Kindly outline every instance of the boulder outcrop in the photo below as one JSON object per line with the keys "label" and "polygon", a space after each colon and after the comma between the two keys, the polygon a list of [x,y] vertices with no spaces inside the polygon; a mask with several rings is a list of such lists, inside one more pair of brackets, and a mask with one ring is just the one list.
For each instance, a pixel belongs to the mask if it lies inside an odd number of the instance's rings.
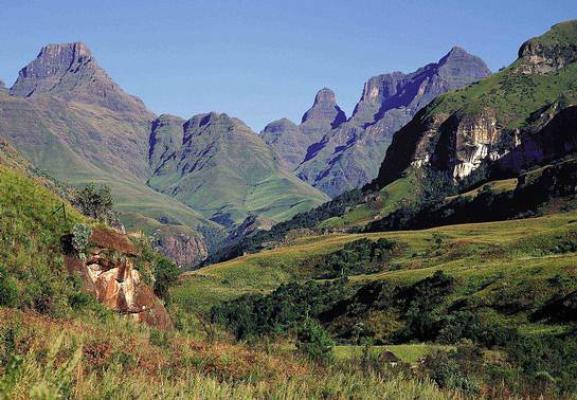
{"label": "boulder outcrop", "polygon": [[92,232],[89,240],[90,246],[85,257],[80,257],[69,251],[70,247],[67,243],[72,239],[68,236],[63,237],[63,247],[66,254],[65,260],[68,271],[81,277],[85,290],[95,295],[99,302],[108,308],[133,320],[161,329],[172,329],[172,322],[163,304],[150,287],[143,281],[143,277],[135,267],[135,262],[138,256],[138,251],[126,235],[108,229],[96,228]]}

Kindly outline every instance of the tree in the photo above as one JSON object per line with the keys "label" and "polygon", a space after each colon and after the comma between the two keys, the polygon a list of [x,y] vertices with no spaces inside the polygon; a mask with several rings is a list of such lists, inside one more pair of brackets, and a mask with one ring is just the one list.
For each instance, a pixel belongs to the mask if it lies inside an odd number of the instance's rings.
{"label": "tree", "polygon": [[114,218],[113,207],[113,201],[110,187],[106,185],[102,185],[98,187],[93,183],[90,183],[78,191],[74,197],[73,203],[84,215],[107,222],[109,222]]}

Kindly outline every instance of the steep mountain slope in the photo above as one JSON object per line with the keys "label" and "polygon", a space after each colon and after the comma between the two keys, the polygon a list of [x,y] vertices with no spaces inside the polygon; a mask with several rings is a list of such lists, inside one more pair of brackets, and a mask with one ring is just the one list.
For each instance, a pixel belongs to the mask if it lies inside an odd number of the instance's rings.
{"label": "steep mountain slope", "polygon": [[[265,142],[270,145],[275,149],[287,166],[291,170],[297,167],[300,163],[304,161],[311,145],[320,142],[324,135],[332,129],[336,128],[346,121],[346,115],[336,103],[336,97],[333,91],[327,88],[323,88],[316,95],[312,107],[304,113],[300,126],[296,125],[289,120],[285,118],[272,122],[265,127],[261,135]],[[310,149],[311,153],[315,149]]]}
{"label": "steep mountain slope", "polygon": [[164,193],[168,194],[200,211],[204,216],[227,227],[239,223],[252,213],[279,220],[286,219],[299,212],[320,204],[327,199],[324,195],[298,179],[285,169],[273,150],[241,121],[223,114],[210,113],[197,115],[185,122],[170,116],[162,116],[154,121],[151,136],[150,162],[154,172],[149,181],[150,186]]}
{"label": "steep mountain slope", "polygon": [[478,83],[461,90],[441,96],[416,115],[412,121],[396,133],[373,187],[382,187],[398,178],[409,168],[426,167],[458,182],[466,181],[470,184],[495,176],[511,175],[537,164],[557,159],[577,149],[577,83],[577,21],[570,21],[553,26],[545,35],[530,40],[521,46],[518,59],[506,69]]}
{"label": "steep mountain slope", "polygon": [[409,121],[422,108],[438,95],[464,86],[487,76],[490,72],[482,60],[469,54],[461,48],[455,47],[437,62],[425,66],[410,74],[395,72],[374,77],[365,83],[363,94],[350,119],[339,127],[327,133],[323,139],[312,147],[304,163],[297,168],[296,172],[299,177],[333,197],[347,190],[361,186],[369,182],[377,175],[378,167],[395,132]]}

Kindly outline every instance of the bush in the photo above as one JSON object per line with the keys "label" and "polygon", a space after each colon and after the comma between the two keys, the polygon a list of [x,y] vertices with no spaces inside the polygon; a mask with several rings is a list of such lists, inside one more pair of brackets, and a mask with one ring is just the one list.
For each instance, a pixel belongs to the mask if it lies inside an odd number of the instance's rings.
{"label": "bush", "polygon": [[332,350],[334,346],[334,342],[324,328],[318,323],[312,320],[307,320],[297,332],[297,348],[313,361],[323,363],[332,359]]}
{"label": "bush", "polygon": [[456,351],[447,352],[445,351],[435,351],[425,359],[424,365],[429,375],[440,387],[452,390],[458,390],[470,396],[478,395],[480,389],[478,384],[472,376],[481,368],[481,354],[477,350],[469,348],[461,348]]}
{"label": "bush", "polygon": [[113,201],[110,188],[106,185],[102,185],[98,188],[92,182],[76,192],[72,202],[83,214],[92,218],[100,220],[108,223],[115,219],[115,216],[113,210]]}
{"label": "bush", "polygon": [[7,271],[4,267],[0,266],[0,306],[12,307],[16,307],[18,303],[19,297],[19,292],[15,280],[8,275]]}
{"label": "bush", "polygon": [[180,268],[172,261],[164,257],[160,257],[156,262],[154,269],[154,276],[155,280],[154,285],[154,291],[157,296],[163,299],[167,302],[169,301],[169,288],[176,283],[181,272]]}
{"label": "bush", "polygon": [[91,227],[85,224],[79,223],[75,224],[72,230],[72,245],[76,253],[80,256],[84,255],[89,245],[89,241],[92,232]]}

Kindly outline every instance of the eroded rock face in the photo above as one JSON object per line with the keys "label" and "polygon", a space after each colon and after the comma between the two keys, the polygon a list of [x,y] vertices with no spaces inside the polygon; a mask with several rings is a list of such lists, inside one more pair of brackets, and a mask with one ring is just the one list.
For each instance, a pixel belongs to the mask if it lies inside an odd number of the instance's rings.
{"label": "eroded rock face", "polygon": [[565,45],[548,45],[537,39],[531,39],[523,44],[519,51],[519,65],[518,69],[521,73],[528,74],[544,74],[557,71],[569,64],[577,61],[577,43]]}
{"label": "eroded rock face", "polygon": [[[496,160],[509,150],[500,150],[498,145],[501,141],[501,130],[498,126],[495,111],[488,109],[474,115],[454,115],[445,122],[441,129],[446,135],[441,134],[438,144],[432,157],[435,165],[439,167],[447,167],[455,180],[463,179],[479,168],[486,160]],[[413,165],[422,165],[428,163],[431,156],[423,143],[420,148],[421,157],[414,160]]]}
{"label": "eroded rock face", "polygon": [[100,303],[114,311],[138,322],[142,322],[160,329],[172,329],[172,323],[168,314],[162,303],[156,296],[150,287],[144,283],[140,274],[134,267],[134,261],[137,255],[137,250],[125,235],[109,230],[99,229],[93,231],[90,240],[91,245],[89,253],[84,259],[68,255],[65,259],[69,272],[77,274],[83,279],[85,290],[94,294]]}
{"label": "eroded rock face", "polygon": [[205,260],[208,256],[208,249],[204,240],[194,236],[188,235],[184,233],[171,233],[163,232],[159,230],[153,235],[155,248],[163,254],[172,260],[183,269],[192,269]]}

